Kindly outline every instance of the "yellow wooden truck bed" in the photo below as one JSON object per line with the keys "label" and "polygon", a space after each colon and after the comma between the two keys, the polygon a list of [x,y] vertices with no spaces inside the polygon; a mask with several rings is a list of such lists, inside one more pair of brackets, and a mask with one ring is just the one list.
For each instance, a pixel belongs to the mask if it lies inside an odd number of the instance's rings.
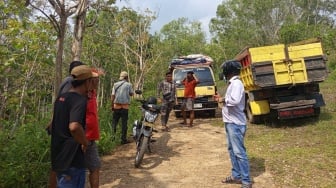
{"label": "yellow wooden truck bed", "polygon": [[246,90],[254,90],[269,87],[274,87],[286,85],[293,85],[314,82],[319,82],[324,81],[327,75],[326,60],[322,50],[321,42],[318,40],[313,41],[309,39],[308,43],[301,42],[290,45],[278,44],[280,45],[267,46],[251,48],[246,48],[239,54],[235,58],[242,63],[243,68],[241,72],[241,79],[242,79]]}

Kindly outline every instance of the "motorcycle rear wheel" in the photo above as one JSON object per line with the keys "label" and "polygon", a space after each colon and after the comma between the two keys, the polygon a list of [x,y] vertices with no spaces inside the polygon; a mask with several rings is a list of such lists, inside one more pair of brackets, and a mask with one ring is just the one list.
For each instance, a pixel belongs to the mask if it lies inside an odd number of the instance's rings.
{"label": "motorcycle rear wheel", "polygon": [[140,139],[138,149],[137,147],[137,151],[135,159],[135,166],[137,169],[140,165],[143,159],[144,155],[145,152],[148,146],[149,138],[150,137],[142,136]]}

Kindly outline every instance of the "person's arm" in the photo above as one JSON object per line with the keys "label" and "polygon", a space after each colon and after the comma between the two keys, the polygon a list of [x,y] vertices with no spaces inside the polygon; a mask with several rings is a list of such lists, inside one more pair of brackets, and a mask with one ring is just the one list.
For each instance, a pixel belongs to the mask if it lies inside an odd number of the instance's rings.
{"label": "person's arm", "polygon": [[114,109],[114,102],[116,93],[115,92],[115,85],[113,85],[111,97],[111,108],[112,112]]}
{"label": "person's arm", "polygon": [[111,109],[113,112],[114,106],[115,95],[112,95],[111,98]]}
{"label": "person's arm", "polygon": [[129,90],[129,95],[132,96],[134,95],[134,92],[131,84],[130,83]]}
{"label": "person's arm", "polygon": [[219,103],[225,103],[225,98],[220,96],[220,94],[216,93],[213,97],[215,98],[213,99]]}
{"label": "person's arm", "polygon": [[157,98],[161,98],[162,86],[163,85],[162,82],[159,82],[157,86],[157,90],[156,95],[157,93]]}
{"label": "person's arm", "polygon": [[198,82],[199,84],[199,80],[195,74],[192,74],[197,84]]}
{"label": "person's arm", "polygon": [[182,81],[181,81],[183,85],[184,85],[187,79],[187,77],[186,75]]}
{"label": "person's arm", "polygon": [[228,93],[226,99],[225,97],[224,101],[228,106],[235,106],[240,103],[241,99],[245,93],[244,92],[244,88],[243,84],[237,84],[237,82],[231,82],[231,84],[230,84],[232,88],[230,91],[230,93]]}
{"label": "person's arm", "polygon": [[71,122],[69,125],[69,129],[71,133],[71,134],[75,140],[75,141],[79,143],[83,146],[83,150],[85,151],[87,146],[88,146],[88,140],[86,139],[85,132],[81,124],[77,122]]}
{"label": "person's arm", "polygon": [[158,103],[162,103],[162,98],[164,98],[160,96],[163,96],[161,94],[163,90],[162,88],[163,88],[162,84],[163,86],[163,82],[159,82],[157,85],[157,89],[156,93],[158,101]]}

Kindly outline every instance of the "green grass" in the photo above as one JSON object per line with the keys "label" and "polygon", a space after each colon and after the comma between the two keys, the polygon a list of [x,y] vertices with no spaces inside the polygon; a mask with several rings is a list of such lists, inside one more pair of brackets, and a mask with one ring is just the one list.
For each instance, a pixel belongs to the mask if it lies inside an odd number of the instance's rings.
{"label": "green grass", "polygon": [[320,117],[316,119],[311,118],[281,122],[275,126],[249,124],[246,140],[246,145],[251,165],[251,173],[252,177],[256,177],[260,175],[266,170],[272,174],[277,187],[336,187],[336,128],[335,124],[336,102],[334,80],[329,80],[320,84],[322,93],[327,105],[322,108]]}

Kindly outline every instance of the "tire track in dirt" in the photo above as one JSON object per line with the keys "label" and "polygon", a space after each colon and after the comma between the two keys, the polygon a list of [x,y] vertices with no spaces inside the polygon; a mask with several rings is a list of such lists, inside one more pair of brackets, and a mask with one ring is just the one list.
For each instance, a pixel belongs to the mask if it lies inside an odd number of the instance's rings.
{"label": "tire track in dirt", "polygon": [[[197,187],[202,188],[225,187],[229,188],[240,187],[240,185],[225,185],[221,183],[221,180],[230,173],[231,167],[228,153],[226,147],[226,140],[223,127],[216,127],[211,125],[212,122],[220,120],[215,118],[211,119],[195,119],[195,125],[193,128],[181,127],[175,118],[171,118],[169,124],[171,128],[171,132],[162,132],[154,133],[153,138],[157,141],[152,144],[152,154],[146,153],[141,168],[138,169],[134,167],[135,148],[135,142],[129,144],[120,146],[115,149],[111,155],[102,157],[102,166],[100,182],[102,188],[193,188]],[[251,166],[251,172],[254,183],[253,187],[261,188],[265,187],[270,188],[275,187],[271,175],[264,169],[260,171],[254,169],[254,159],[250,160]],[[259,166],[262,159],[258,159]],[[158,129],[161,126],[157,125]]]}

